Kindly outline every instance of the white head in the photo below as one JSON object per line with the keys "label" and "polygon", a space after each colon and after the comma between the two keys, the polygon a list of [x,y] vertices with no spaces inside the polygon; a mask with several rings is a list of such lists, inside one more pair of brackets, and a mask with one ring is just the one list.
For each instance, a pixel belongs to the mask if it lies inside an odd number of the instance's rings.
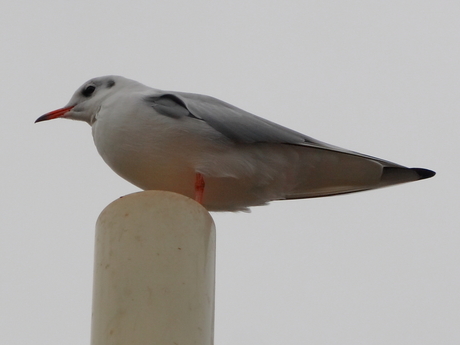
{"label": "white head", "polygon": [[115,92],[128,84],[137,82],[118,76],[104,76],[102,77],[94,78],[83,84],[74,94],[67,105],[64,107],[40,116],[35,122],[39,122],[59,118],[64,118],[82,121],[84,121],[91,125],[95,122],[95,116],[99,110],[103,101]]}

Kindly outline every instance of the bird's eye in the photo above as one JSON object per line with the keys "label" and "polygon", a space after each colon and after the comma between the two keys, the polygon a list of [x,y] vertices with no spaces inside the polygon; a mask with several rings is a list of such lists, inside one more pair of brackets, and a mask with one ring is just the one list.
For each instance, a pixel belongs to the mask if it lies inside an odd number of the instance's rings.
{"label": "bird's eye", "polygon": [[88,97],[90,97],[92,95],[96,88],[94,85],[88,85],[88,86],[84,88],[82,92],[83,96]]}

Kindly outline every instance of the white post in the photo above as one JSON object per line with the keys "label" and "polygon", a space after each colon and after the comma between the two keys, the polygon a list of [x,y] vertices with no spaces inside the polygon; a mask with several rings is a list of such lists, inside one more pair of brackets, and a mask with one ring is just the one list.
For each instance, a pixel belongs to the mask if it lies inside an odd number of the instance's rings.
{"label": "white post", "polygon": [[100,215],[96,227],[96,234],[91,345],[192,345],[213,345],[215,265],[215,228],[212,218],[202,206],[187,197],[174,193],[159,191],[145,191],[120,198],[106,207]]}

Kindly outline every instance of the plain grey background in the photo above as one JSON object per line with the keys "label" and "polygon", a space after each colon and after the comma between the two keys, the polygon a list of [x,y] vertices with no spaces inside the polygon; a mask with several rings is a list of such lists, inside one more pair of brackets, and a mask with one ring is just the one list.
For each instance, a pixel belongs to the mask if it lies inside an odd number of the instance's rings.
{"label": "plain grey background", "polygon": [[0,12],[1,62],[1,139],[0,344],[88,344],[90,331],[94,226],[97,216],[107,204],[120,196],[139,190],[113,173],[96,153],[88,124],[63,120],[34,124],[36,117],[65,105],[78,87],[92,77],[116,73],[156,88],[207,94],[328,143],[414,167],[426,167],[438,171],[436,178],[380,190],[330,198],[277,202],[253,209],[251,214],[213,213],[218,230],[215,344],[460,344],[459,253],[459,169],[460,3],[456,1],[128,1],[89,1],[67,2],[46,0],[39,2],[9,2]]}

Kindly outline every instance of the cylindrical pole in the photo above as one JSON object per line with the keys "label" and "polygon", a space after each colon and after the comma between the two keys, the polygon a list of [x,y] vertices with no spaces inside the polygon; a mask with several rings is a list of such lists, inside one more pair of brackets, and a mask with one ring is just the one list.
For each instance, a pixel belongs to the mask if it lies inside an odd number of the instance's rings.
{"label": "cylindrical pole", "polygon": [[208,345],[213,344],[215,270],[215,228],[212,218],[202,206],[187,197],[173,193],[160,191],[145,191],[120,198],[106,207],[100,215],[96,227],[96,234],[91,345],[98,345],[187,345],[191,344]]}

